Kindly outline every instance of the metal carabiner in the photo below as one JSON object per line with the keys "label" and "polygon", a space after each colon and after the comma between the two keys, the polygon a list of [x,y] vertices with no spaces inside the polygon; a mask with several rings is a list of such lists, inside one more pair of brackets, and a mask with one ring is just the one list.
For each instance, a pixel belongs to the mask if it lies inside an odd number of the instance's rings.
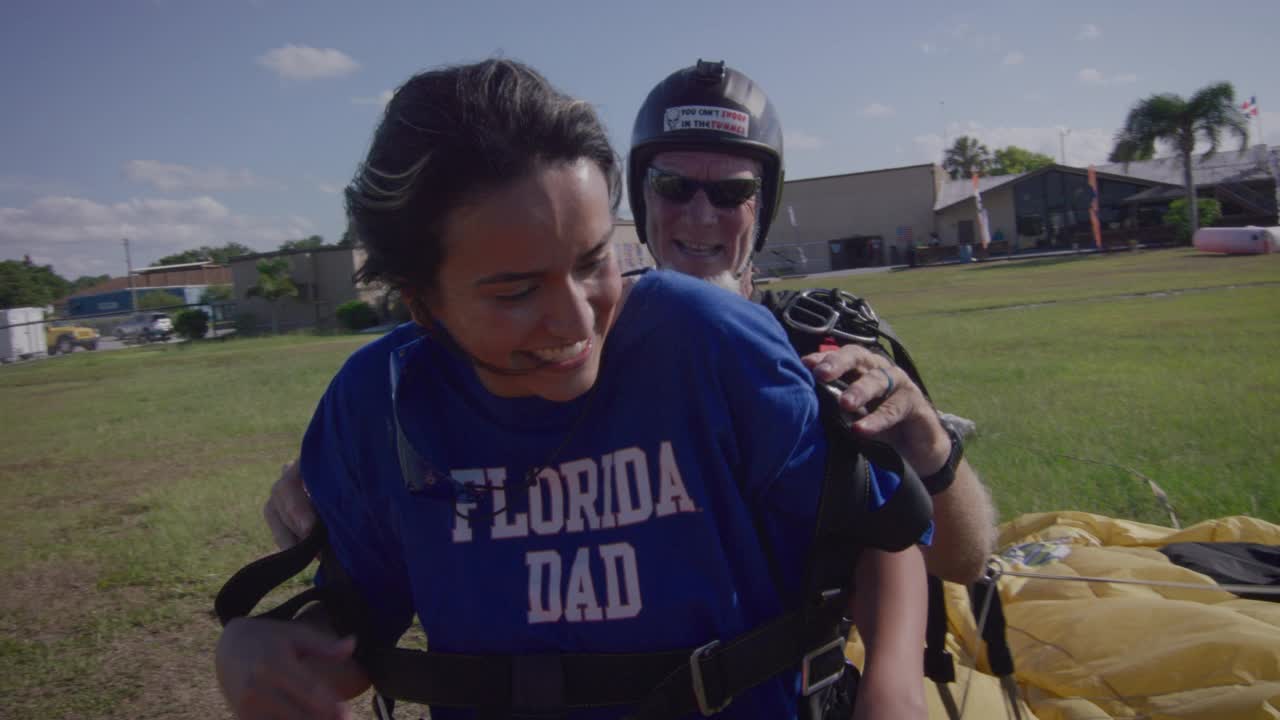
{"label": "metal carabiner", "polygon": [[789,300],[782,313],[783,322],[790,328],[810,334],[867,345],[878,344],[878,319],[874,312],[864,300],[846,292],[838,290],[809,289],[798,293]]}

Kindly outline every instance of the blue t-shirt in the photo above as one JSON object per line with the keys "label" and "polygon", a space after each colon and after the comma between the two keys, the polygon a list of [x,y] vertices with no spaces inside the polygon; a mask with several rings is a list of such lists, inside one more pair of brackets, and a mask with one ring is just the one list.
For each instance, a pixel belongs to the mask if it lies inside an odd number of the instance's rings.
{"label": "blue t-shirt", "polygon": [[[592,391],[570,403],[494,397],[483,389],[471,365],[445,344],[406,325],[355,353],[333,381],[316,412],[303,444],[302,473],[337,556],[375,613],[376,633],[387,643],[399,638],[417,612],[434,651],[505,654],[662,651],[731,639],[778,616],[799,601],[826,457],[813,381],[769,312],[708,283],[674,273],[652,272],[636,282],[605,344],[599,377]],[[723,718],[794,718],[799,674],[788,672],[737,697]],[[411,486],[402,475],[392,406],[410,447]],[[572,714],[573,718],[615,718],[625,709],[610,708]],[[878,494],[891,494],[899,478],[880,471]],[[434,708],[433,718],[469,717],[468,711]]]}

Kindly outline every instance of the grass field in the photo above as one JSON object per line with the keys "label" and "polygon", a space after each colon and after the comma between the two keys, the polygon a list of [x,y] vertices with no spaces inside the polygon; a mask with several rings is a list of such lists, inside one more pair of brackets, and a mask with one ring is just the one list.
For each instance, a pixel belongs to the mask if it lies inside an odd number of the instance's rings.
{"label": "grass field", "polygon": [[[369,337],[291,337],[90,353],[0,369],[0,415],[6,418],[0,471],[0,669],[0,718],[224,717],[211,672],[216,625],[210,615],[211,597],[230,571],[272,547],[260,519],[261,501],[280,464],[292,456],[315,402],[344,358]],[[1249,514],[1280,523],[1280,453],[1274,440],[1280,382],[1280,256],[1220,258],[1179,250],[940,268],[842,278],[836,284],[869,298],[908,343],[941,408],[976,420],[980,434],[969,443],[968,455],[992,489],[1005,519],[1022,512],[1068,508],[1168,522],[1138,472],[1164,487],[1183,523],[1226,514]]]}

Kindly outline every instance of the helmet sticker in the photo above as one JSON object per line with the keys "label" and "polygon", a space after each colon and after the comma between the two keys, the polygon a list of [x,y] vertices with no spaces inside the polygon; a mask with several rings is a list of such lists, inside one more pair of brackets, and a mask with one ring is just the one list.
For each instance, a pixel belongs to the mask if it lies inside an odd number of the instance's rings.
{"label": "helmet sticker", "polygon": [[664,115],[664,129],[668,132],[680,130],[711,130],[729,133],[743,137],[748,137],[749,133],[750,116],[746,113],[721,107],[697,105],[682,106],[667,108]]}

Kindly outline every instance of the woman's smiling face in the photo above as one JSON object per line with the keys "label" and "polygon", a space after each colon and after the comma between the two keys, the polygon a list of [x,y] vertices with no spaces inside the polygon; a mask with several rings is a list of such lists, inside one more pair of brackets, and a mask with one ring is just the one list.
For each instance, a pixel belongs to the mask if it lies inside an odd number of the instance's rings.
{"label": "woman's smiling face", "polygon": [[444,224],[444,255],[433,293],[422,299],[432,318],[416,318],[425,325],[437,319],[474,362],[482,384],[493,394],[506,397],[533,396],[564,402],[584,394],[596,381],[604,340],[616,316],[623,286],[611,244],[613,224],[607,181],[597,165],[586,159],[573,162],[536,165],[532,173],[455,209]]}

